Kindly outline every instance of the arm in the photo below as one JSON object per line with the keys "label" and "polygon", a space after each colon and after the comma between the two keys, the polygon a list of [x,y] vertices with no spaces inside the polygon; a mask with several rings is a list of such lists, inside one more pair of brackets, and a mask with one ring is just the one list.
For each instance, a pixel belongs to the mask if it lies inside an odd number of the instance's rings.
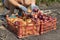
{"label": "arm", "polygon": [[30,0],[33,2],[30,4],[35,4],[36,2],[36,0]]}
{"label": "arm", "polygon": [[27,8],[20,4],[15,0],[9,0],[9,2],[13,5],[18,7],[24,11],[27,11]]}
{"label": "arm", "polygon": [[19,7],[21,5],[15,0],[9,0],[10,3],[15,6]]}

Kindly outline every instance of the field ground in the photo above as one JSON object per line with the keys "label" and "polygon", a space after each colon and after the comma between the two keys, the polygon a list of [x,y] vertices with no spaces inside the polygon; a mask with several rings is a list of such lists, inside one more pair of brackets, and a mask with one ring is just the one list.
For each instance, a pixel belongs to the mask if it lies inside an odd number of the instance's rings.
{"label": "field ground", "polygon": [[[52,13],[48,13],[48,15],[51,15],[52,17],[56,17],[57,18],[57,30],[54,31],[51,31],[42,35],[39,35],[39,36],[31,36],[31,37],[27,37],[27,38],[19,39],[13,33],[8,30],[6,28],[4,28],[4,26],[2,26],[2,21],[0,20],[0,40],[60,40],[60,6],[59,5],[56,5],[56,6],[51,6],[47,8],[47,9],[52,11]],[[1,14],[4,14],[6,10],[5,9],[3,11],[2,8],[0,8],[2,10],[0,11],[0,19],[3,18],[1,17]],[[58,6],[56,7],[56,6]],[[51,8],[50,8],[51,7]],[[42,9],[43,9],[43,8]],[[45,9],[46,10],[46,9]]]}

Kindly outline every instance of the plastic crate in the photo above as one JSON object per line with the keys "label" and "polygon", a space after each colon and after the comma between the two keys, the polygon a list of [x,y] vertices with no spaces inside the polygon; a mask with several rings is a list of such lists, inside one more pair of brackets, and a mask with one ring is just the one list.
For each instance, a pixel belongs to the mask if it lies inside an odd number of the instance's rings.
{"label": "plastic crate", "polygon": [[[12,32],[15,32],[16,35],[17,35],[18,38],[24,38],[24,37],[27,37],[32,35],[39,35],[39,28],[40,26],[39,26],[40,24],[38,25],[37,24],[34,24],[33,20],[31,23],[28,23],[26,22],[27,25],[24,25],[24,23],[22,23],[21,21],[17,20],[14,22],[12,21],[12,22],[9,19],[11,18],[8,17],[7,19],[7,23],[8,23],[9,27],[8,27],[10,30],[12,30]],[[18,18],[15,18],[18,19]],[[15,22],[18,22],[18,23]],[[14,20],[16,20],[14,19]],[[15,25],[15,24],[17,24]],[[20,18],[19,18],[20,19]],[[23,21],[23,20],[22,20]]]}
{"label": "plastic crate", "polygon": [[[52,30],[56,30],[56,22],[57,22],[57,19],[56,18],[53,18],[44,14],[39,13],[39,14],[36,14],[33,17],[35,17],[35,18],[29,18],[29,19],[25,19],[25,15],[24,18],[21,17],[19,17],[18,16],[16,18],[13,18],[12,19],[7,16],[6,16],[6,19],[9,26],[8,28],[11,30],[16,33],[15,34],[17,35],[18,38],[24,38],[24,37],[27,37],[32,35],[39,35],[40,34],[46,33]],[[29,17],[27,16],[27,17]],[[25,19],[25,20],[24,20]]]}
{"label": "plastic crate", "polygon": [[41,34],[46,33],[52,30],[56,30],[56,21],[57,21],[55,17],[54,19],[50,20],[46,21],[48,20],[45,21],[41,20],[41,22],[40,26],[41,24],[40,28],[41,32],[40,30]]}

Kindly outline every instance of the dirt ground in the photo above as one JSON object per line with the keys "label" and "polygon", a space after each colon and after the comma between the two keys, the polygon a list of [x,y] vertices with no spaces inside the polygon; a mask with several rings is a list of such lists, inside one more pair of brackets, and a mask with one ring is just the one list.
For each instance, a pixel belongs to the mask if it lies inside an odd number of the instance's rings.
{"label": "dirt ground", "polygon": [[[8,30],[3,26],[2,25],[3,21],[0,20],[0,36],[0,40],[60,40],[60,6],[54,7],[56,6],[51,6],[48,8],[47,9],[52,11],[52,13],[48,13],[48,15],[52,15],[50,16],[58,18],[57,19],[57,30],[53,31],[55,30],[49,32],[42,35],[36,36],[32,36],[21,39],[19,39],[15,36],[17,35],[13,35],[15,34],[13,33]],[[6,10],[4,8],[4,11],[0,12],[0,13],[1,14],[5,13]],[[1,15],[0,15],[0,19],[2,18]],[[50,7],[51,7],[51,8],[50,9]],[[46,9],[45,8],[45,10],[46,10]]]}

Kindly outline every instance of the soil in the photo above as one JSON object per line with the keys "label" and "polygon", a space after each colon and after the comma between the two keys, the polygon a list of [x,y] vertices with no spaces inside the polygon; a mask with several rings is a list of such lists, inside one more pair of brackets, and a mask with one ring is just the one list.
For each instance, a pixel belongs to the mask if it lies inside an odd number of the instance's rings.
{"label": "soil", "polygon": [[[51,5],[45,9],[41,7],[41,9],[46,10],[52,10],[50,11],[52,12],[47,14],[53,17],[56,17],[57,19],[57,30],[53,31],[55,30],[49,32],[42,35],[36,36],[32,36],[20,39],[17,38],[15,34],[7,29],[5,28],[7,27],[2,26],[2,22],[3,24],[4,22],[0,20],[0,40],[60,40],[60,5],[56,4],[55,5]],[[3,8],[0,8],[2,11],[0,13],[0,19],[3,17],[1,15],[5,13],[6,11],[6,9],[3,10]]]}

